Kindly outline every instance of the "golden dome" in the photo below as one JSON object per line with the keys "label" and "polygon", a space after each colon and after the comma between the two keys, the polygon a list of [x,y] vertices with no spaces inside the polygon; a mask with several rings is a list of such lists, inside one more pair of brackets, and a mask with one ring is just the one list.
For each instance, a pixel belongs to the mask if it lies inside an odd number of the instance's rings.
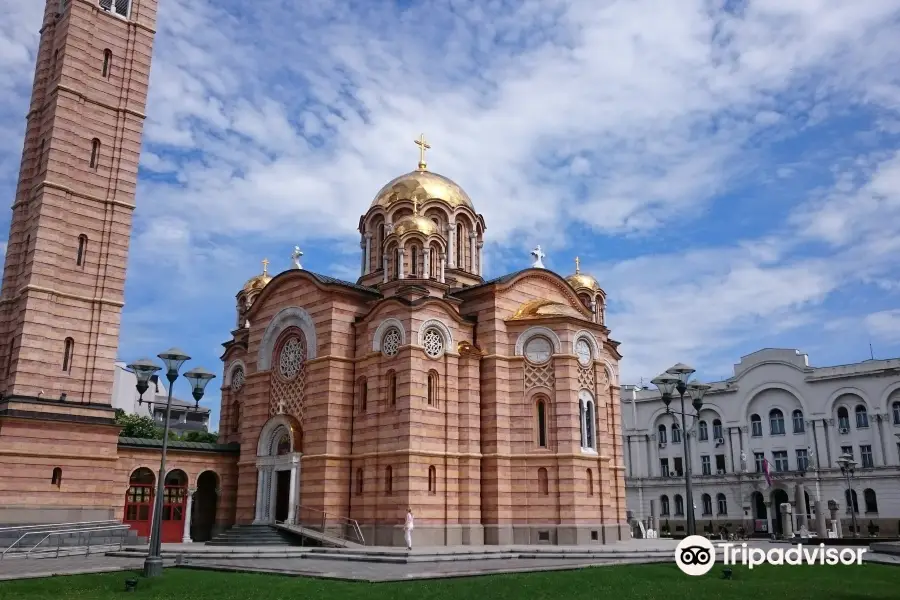
{"label": "golden dome", "polygon": [[272,278],[267,271],[267,267],[269,263],[268,259],[264,259],[262,262],[263,266],[263,273],[250,278],[243,286],[242,291],[246,292],[257,291],[262,289],[270,282]]}
{"label": "golden dome", "polygon": [[438,199],[442,200],[454,208],[461,206],[466,206],[474,211],[474,207],[470,198],[455,182],[441,175],[422,169],[420,169],[400,176],[391,181],[380,190],[373,200],[370,209],[378,206],[386,208],[399,201],[417,199],[421,203],[433,199]]}
{"label": "golden dome", "polygon": [[403,217],[394,225],[393,233],[399,236],[409,232],[418,232],[427,236],[437,234],[439,230],[437,225],[431,219],[415,214]]}
{"label": "golden dome", "polygon": [[575,259],[576,267],[575,273],[567,277],[566,280],[574,289],[588,289],[592,291],[603,291],[596,279],[591,275],[580,272],[580,260],[577,256]]}
{"label": "golden dome", "polygon": [[579,311],[568,305],[545,299],[537,299],[522,303],[511,318],[513,320],[520,320],[559,316],[574,317],[582,320],[586,318]]}

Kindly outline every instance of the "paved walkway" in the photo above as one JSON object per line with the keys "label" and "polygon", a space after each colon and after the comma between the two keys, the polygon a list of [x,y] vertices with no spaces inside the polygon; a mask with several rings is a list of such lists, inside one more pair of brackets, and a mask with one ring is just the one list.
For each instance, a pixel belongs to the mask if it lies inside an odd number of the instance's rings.
{"label": "paved walkway", "polygon": [[75,556],[56,558],[25,559],[21,558],[7,559],[0,561],[0,581],[19,579],[47,577],[61,575],[75,575],[79,574],[111,572],[130,570],[141,570],[144,562],[142,558],[115,558],[99,554],[88,556]]}

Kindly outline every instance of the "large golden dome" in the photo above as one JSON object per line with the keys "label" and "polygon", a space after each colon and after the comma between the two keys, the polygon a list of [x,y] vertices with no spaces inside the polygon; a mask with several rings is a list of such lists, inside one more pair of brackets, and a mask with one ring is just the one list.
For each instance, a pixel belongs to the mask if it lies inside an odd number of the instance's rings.
{"label": "large golden dome", "polygon": [[455,182],[441,175],[423,169],[419,169],[400,176],[388,183],[378,192],[371,204],[371,208],[380,206],[386,208],[399,201],[418,199],[419,203],[434,199],[442,200],[454,208],[461,206],[466,206],[474,211],[474,207],[470,198]]}
{"label": "large golden dome", "polygon": [[598,282],[592,275],[580,272],[580,261],[578,257],[575,258],[576,268],[575,273],[566,277],[566,281],[576,290],[583,289],[587,289],[594,292],[599,291],[603,291]]}
{"label": "large golden dome", "polygon": [[409,232],[418,232],[427,236],[439,233],[438,226],[430,219],[429,219],[416,214],[403,217],[394,225],[393,233],[399,236]]}

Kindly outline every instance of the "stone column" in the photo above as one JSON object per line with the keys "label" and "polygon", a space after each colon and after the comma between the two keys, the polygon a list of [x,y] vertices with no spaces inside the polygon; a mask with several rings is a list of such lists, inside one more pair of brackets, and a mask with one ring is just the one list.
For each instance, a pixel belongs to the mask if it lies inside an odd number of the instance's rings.
{"label": "stone column", "polygon": [[369,274],[371,271],[371,247],[372,235],[370,232],[365,234],[365,260],[363,274]]}
{"label": "stone column", "polygon": [[290,475],[288,509],[287,524],[296,524],[297,489],[299,480],[299,461],[295,461],[291,468]]}
{"label": "stone column", "polygon": [[389,258],[386,253],[382,255],[383,271],[383,283],[388,283],[388,276]]}
{"label": "stone column", "polygon": [[440,257],[440,275],[439,280],[441,283],[445,283],[445,271],[447,260],[446,255],[442,253]]}
{"label": "stone column", "polygon": [[767,533],[770,535],[774,535],[773,516],[774,509],[772,500],[766,500],[764,501],[767,511]]}
{"label": "stone column", "polygon": [[477,272],[479,276],[483,276],[483,245],[484,245],[483,241],[478,241],[477,246]]}
{"label": "stone column", "polygon": [[815,505],[816,521],[816,530],[818,538],[824,538],[827,536],[826,527],[826,520],[824,512],[825,508],[821,500],[816,500],[814,504]]}
{"label": "stone column", "polygon": [[398,268],[397,279],[404,279],[404,248],[397,248],[398,256]]}
{"label": "stone column", "polygon": [[456,237],[456,223],[452,221],[448,223],[448,238],[447,263],[448,268],[454,268],[455,264],[456,246],[457,242]]}
{"label": "stone column", "polygon": [[469,272],[474,273],[476,272],[476,242],[477,234],[473,231],[470,235],[470,265]]}
{"label": "stone column", "polygon": [[360,245],[361,253],[360,274],[361,276],[365,275],[367,271],[368,257],[368,251],[366,242],[361,240]]}
{"label": "stone column", "polygon": [[650,436],[649,448],[648,455],[652,457],[651,459],[652,463],[650,466],[650,470],[648,473],[648,477],[653,477],[656,472],[658,477],[663,475],[660,468],[660,460],[658,440],[656,434]]}
{"label": "stone column", "polygon": [[[835,438],[836,436],[836,432],[835,419],[829,418],[826,423],[823,423],[823,427],[825,434],[824,438],[825,438],[826,451],[828,462],[828,468],[834,468],[834,456],[836,456],[832,451],[833,448],[839,455],[840,445]],[[819,461],[819,465],[821,466],[821,461]]]}
{"label": "stone column", "polygon": [[656,502],[653,498],[650,501],[650,510],[649,525],[648,529],[652,529],[658,532],[657,523]]}
{"label": "stone column", "polygon": [[793,536],[793,516],[791,510],[791,503],[782,503],[780,507],[781,511],[782,530],[784,539],[791,539]]}
{"label": "stone column", "polygon": [[873,463],[875,467],[885,466],[887,463],[884,456],[882,429],[882,415],[879,413],[875,413],[873,417],[875,421],[874,427],[875,425],[876,439],[872,449],[873,457]]}
{"label": "stone column", "polygon": [[192,543],[192,539],[190,533],[193,500],[193,496],[196,492],[196,488],[188,488],[187,494],[184,521],[184,527],[182,543]]}
{"label": "stone column", "polygon": [[425,247],[423,250],[423,266],[422,275],[424,279],[429,279],[431,276],[430,269],[431,255],[431,251],[430,247]]}
{"label": "stone column", "polygon": [[266,483],[265,469],[258,467],[257,480],[257,489],[255,507],[255,513],[254,524],[265,523],[265,495],[264,490]]}
{"label": "stone column", "polygon": [[800,529],[804,527],[807,527],[808,517],[806,509],[805,494],[804,484],[802,482],[798,482],[795,486],[795,496],[796,516],[797,528]]}

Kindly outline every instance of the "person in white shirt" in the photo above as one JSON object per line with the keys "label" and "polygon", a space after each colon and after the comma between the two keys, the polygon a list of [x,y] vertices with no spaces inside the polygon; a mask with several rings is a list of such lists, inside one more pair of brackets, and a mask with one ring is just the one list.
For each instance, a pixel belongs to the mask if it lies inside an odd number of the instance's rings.
{"label": "person in white shirt", "polygon": [[408,508],[404,527],[405,535],[405,541],[407,546],[407,550],[412,550],[412,532],[414,528],[414,518],[412,513],[411,508]]}

